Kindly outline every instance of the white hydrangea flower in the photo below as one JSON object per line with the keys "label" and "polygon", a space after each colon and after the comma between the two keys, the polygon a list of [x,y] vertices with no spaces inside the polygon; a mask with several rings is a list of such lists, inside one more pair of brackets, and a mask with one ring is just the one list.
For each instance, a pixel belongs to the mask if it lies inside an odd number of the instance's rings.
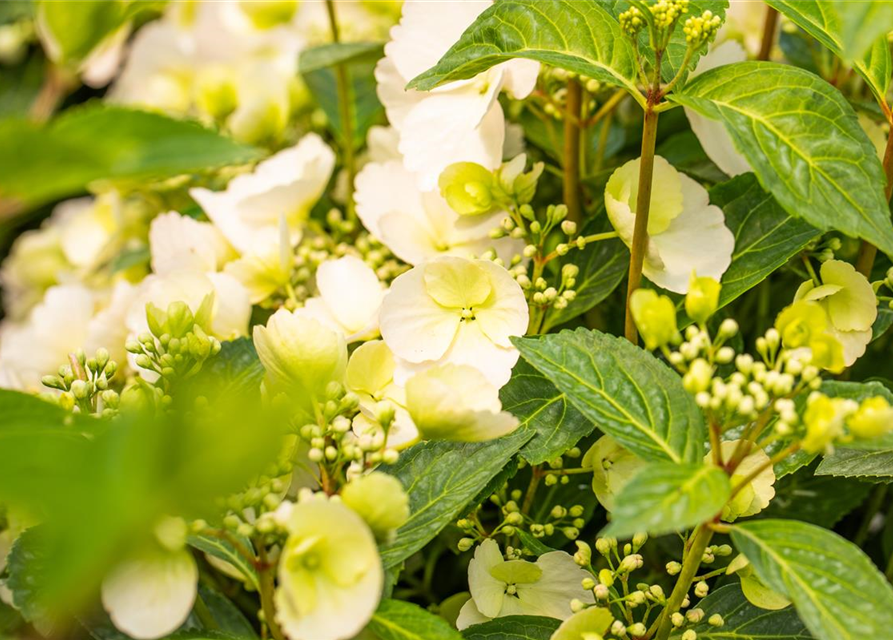
{"label": "white hydrangea flower", "polygon": [[760,52],[766,15],[769,7],[763,3],[746,0],[729,0],[729,5],[725,12],[725,19],[722,27],[717,35],[716,42],[723,42],[727,40],[737,40],[744,46],[749,56],[754,57]]}
{"label": "white hydrangea flower", "polygon": [[535,563],[522,560],[505,560],[496,542],[490,539],[483,541],[475,551],[474,557],[469,564],[469,589],[472,597],[461,609],[456,625],[460,630],[495,618],[514,615],[529,615],[549,617],[565,620],[572,616],[570,601],[576,599],[588,604],[594,604],[593,592],[582,589],[581,581],[591,575],[576,564],[572,556],[562,551],[549,552],[540,556]]}
{"label": "white hydrangea flower", "polygon": [[272,245],[278,246],[280,217],[284,214],[292,243],[298,241],[310,210],[321,195],[331,176],[335,161],[334,153],[318,135],[312,133],[303,137],[297,145],[282,151],[258,164],[252,172],[232,178],[225,191],[215,192],[202,188],[191,189],[190,193],[231,244],[242,254],[261,253]]}
{"label": "white hydrangea flower", "polygon": [[473,216],[460,216],[447,203],[437,190],[419,191],[415,176],[398,161],[367,164],[357,176],[355,196],[357,213],[366,228],[398,257],[411,265],[442,255],[479,256],[492,247],[506,262],[523,248],[523,242],[511,238],[491,239],[488,233],[498,226],[506,214],[502,212]]}
{"label": "white hydrangea flower", "polygon": [[275,593],[277,621],[289,640],[346,640],[357,635],[370,620],[380,600],[384,574],[375,539],[370,529],[360,516],[340,502],[320,499],[310,499],[294,505],[286,516],[289,535],[281,553],[278,572],[278,586]]}
{"label": "white hydrangea flower", "polygon": [[391,29],[391,40],[385,47],[385,55],[375,70],[378,95],[387,112],[389,122],[400,132],[400,149],[408,169],[415,174],[422,190],[434,189],[441,170],[453,163],[463,161],[475,162],[489,168],[496,168],[502,160],[505,134],[505,117],[497,99],[502,88],[518,99],[526,97],[534,88],[539,68],[538,62],[514,60],[499,65],[468,80],[454,82],[429,92],[406,91],[405,86],[410,80],[435,65],[480,13],[493,3],[488,0],[450,3],[404,2],[401,22]]}
{"label": "white hydrangea flower", "polygon": [[[652,197],[647,230],[648,242],[643,268],[644,275],[660,287],[679,293],[687,293],[693,271],[700,277],[710,277],[719,281],[730,264],[735,238],[725,225],[724,214],[720,208],[709,204],[708,192],[695,181],[679,172],[661,156],[655,156],[652,189]],[[628,162],[614,172],[606,185],[605,200],[607,215],[622,241],[629,247],[633,243],[640,158]]]}
{"label": "white hydrangea flower", "polygon": [[396,357],[397,367],[395,378],[400,385],[412,374],[438,364],[466,364],[479,369],[493,385],[499,388],[507,382],[519,355],[509,338],[524,335],[529,320],[528,307],[522,290],[506,269],[486,260],[473,260],[456,257],[441,257],[415,267],[395,279],[381,309],[380,322],[382,337]]}
{"label": "white hydrangea flower", "polygon": [[[727,522],[732,522],[741,517],[745,517],[757,514],[768,506],[775,495],[774,485],[776,477],[772,466],[765,467],[770,458],[762,448],[753,448],[741,461],[731,478],[731,484],[734,489],[753,472],[763,467],[762,471],[742,489],[738,492],[733,500],[722,509],[722,519]],[[741,440],[722,441],[721,446],[723,460],[730,460]],[[712,459],[712,453],[708,453],[703,460],[709,464]]]}
{"label": "white hydrangea flower", "polygon": [[438,439],[465,442],[478,442],[496,439],[514,431],[519,425],[518,419],[509,412],[503,412],[498,389],[477,369],[468,365],[445,364],[433,367],[414,375],[407,381],[405,390],[407,410],[421,437],[425,439]]}
{"label": "white hydrangea flower", "polygon": [[103,580],[101,592],[103,606],[108,613],[115,627],[138,640],[151,640],[169,635],[184,623],[192,610],[197,594],[198,569],[190,552],[184,548],[176,551],[158,548],[145,551],[119,564]]}
{"label": "white hydrangea flower", "polygon": [[234,257],[233,250],[225,238],[213,224],[199,221],[172,211],[155,217],[150,225],[149,236],[152,269],[154,273],[162,275],[175,272],[189,271],[208,273],[219,271],[227,261]]}
{"label": "white hydrangea flower", "polygon": [[319,296],[306,299],[304,307],[295,310],[295,315],[312,318],[344,334],[348,342],[371,338],[378,333],[379,311],[386,292],[374,271],[360,259],[354,256],[345,256],[340,258],[323,262],[317,269],[316,280]]}
{"label": "white hydrangea flower", "polygon": [[[732,177],[752,171],[748,160],[735,147],[730,135],[721,121],[706,117],[687,107],[684,110],[692,129],[706,154],[723,172]],[[701,58],[691,76],[693,77],[714,68],[747,60],[747,54],[737,40],[729,40],[717,46]]]}
{"label": "white hydrangea flower", "polygon": [[866,348],[872,337],[872,327],[877,317],[877,297],[868,279],[857,271],[851,264],[838,260],[830,260],[823,263],[819,273],[822,284],[817,286],[812,280],[804,282],[797,290],[793,301],[804,300],[818,302],[827,313],[830,321],[828,332],[842,344],[845,365],[850,366],[865,353]]}

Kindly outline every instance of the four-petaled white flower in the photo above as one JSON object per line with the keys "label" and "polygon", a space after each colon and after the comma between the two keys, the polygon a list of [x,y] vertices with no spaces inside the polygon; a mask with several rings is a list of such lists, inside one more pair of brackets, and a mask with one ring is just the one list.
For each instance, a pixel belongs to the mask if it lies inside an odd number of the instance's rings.
{"label": "four-petaled white flower", "polygon": [[409,81],[436,64],[480,13],[492,4],[489,0],[446,3],[405,2],[400,23],[391,30],[391,40],[385,47],[385,55],[376,68],[377,91],[392,126],[400,132],[400,148],[406,167],[415,174],[423,191],[433,189],[442,170],[449,165],[461,161],[475,162],[492,170],[502,161],[506,126],[503,112],[497,98],[502,88],[519,100],[533,91],[539,69],[538,63],[526,60],[513,60],[494,67],[470,79],[451,83],[430,92],[406,91],[405,86]]}
{"label": "four-petaled white flower", "polygon": [[[695,181],[679,172],[662,157],[655,155],[650,213],[647,227],[648,243],[643,268],[643,274],[660,287],[679,293],[687,293],[692,273],[719,280],[730,264],[735,240],[733,234],[726,226],[722,209],[710,204],[707,191]],[[616,170],[608,181],[605,191],[606,211],[612,224],[625,244],[632,246],[636,216],[636,202],[638,190],[640,158],[628,162]]]}
{"label": "four-petaled white flower", "polygon": [[519,354],[509,338],[524,335],[529,320],[527,303],[522,290],[506,269],[487,260],[472,260],[456,257],[441,257],[417,266],[395,279],[381,309],[380,319],[381,335],[397,359],[396,381],[401,385],[414,373],[438,364],[467,364],[480,370],[492,384],[499,388],[507,382]]}
{"label": "four-petaled white flower", "polygon": [[540,556],[535,563],[522,560],[505,560],[496,542],[488,538],[476,549],[474,557],[469,564],[469,589],[472,597],[462,608],[456,624],[461,629],[499,617],[515,615],[531,615],[548,617],[566,620],[573,614],[569,603],[574,599],[590,604],[594,603],[593,592],[582,589],[581,581],[591,575],[576,564],[572,556],[562,551],[549,552]]}

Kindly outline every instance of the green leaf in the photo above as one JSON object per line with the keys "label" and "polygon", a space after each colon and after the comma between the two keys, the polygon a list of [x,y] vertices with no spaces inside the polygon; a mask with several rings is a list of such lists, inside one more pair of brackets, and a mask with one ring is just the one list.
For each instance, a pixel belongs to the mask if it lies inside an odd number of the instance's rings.
{"label": "green leaf", "polygon": [[533,431],[535,435],[521,450],[521,456],[531,464],[540,464],[556,458],[572,447],[582,438],[592,432],[595,426],[567,401],[565,394],[558,391],[552,383],[526,362],[522,360],[514,368],[510,382],[499,391],[504,411],[510,412],[519,419],[521,428]]}
{"label": "green leaf", "polygon": [[746,555],[760,579],[770,588],[788,597],[793,603],[801,619],[818,640],[858,640],[887,637],[893,625],[893,588],[867,556],[857,547],[839,535],[815,525],[785,520],[761,520],[738,525],[732,528],[731,537],[738,550]]}
{"label": "green leaf", "polygon": [[872,341],[876,340],[884,335],[889,328],[893,325],[893,310],[887,306],[881,305],[878,309],[878,316],[872,328]]}
{"label": "green leaf", "polygon": [[415,604],[393,600],[383,600],[376,611],[367,627],[379,640],[461,640],[462,636],[444,619],[425,610]]}
{"label": "green leaf", "polygon": [[426,91],[452,81],[470,78],[498,64],[514,58],[530,59],[588,76],[611,85],[623,87],[637,95],[632,46],[623,35],[616,19],[597,2],[577,2],[573,0],[502,0],[484,11],[433,68],[421,74],[409,83],[408,88]]}
{"label": "green leaf", "polygon": [[351,42],[349,43],[329,43],[303,50],[300,55],[298,69],[301,74],[311,73],[318,70],[369,58],[375,61],[383,55],[383,44],[374,42]]}
{"label": "green leaf", "polygon": [[199,594],[219,627],[219,631],[234,637],[244,639],[257,638],[257,634],[246,617],[239,608],[225,596],[203,584],[199,584]]}
{"label": "green leaf", "polygon": [[[836,55],[853,64],[854,68],[866,81],[878,100],[886,104],[886,95],[891,76],[890,52],[886,34],[893,19],[893,6],[888,2],[832,3],[813,0],[767,0],[768,4],[774,7]],[[869,31],[875,30],[873,44],[870,33],[858,34],[860,38],[870,38],[859,42],[850,42],[844,39],[844,34],[856,34],[854,18],[863,10],[887,13],[885,20],[867,26]]]}
{"label": "green leaf", "polygon": [[817,476],[830,476],[873,479],[884,482],[893,481],[893,450],[870,451],[840,448],[835,453],[823,459],[816,471]]}
{"label": "green leaf", "polygon": [[265,375],[265,371],[258,357],[253,341],[246,336],[232,341],[226,341],[222,343],[220,352],[204,365],[198,379],[199,383],[210,383],[216,393],[231,395],[236,394],[243,394],[256,395],[260,393],[260,386]]}
{"label": "green leaf", "polygon": [[398,530],[396,540],[380,549],[385,568],[394,567],[420,549],[462,512],[472,498],[476,496],[534,434],[526,430],[518,430],[508,436],[489,442],[469,444],[440,441],[422,442],[403,452],[395,465],[382,469],[398,478],[406,489],[409,498],[411,515],[407,522]]}
{"label": "green leaf", "polygon": [[508,616],[495,619],[484,623],[471,626],[463,631],[463,637],[467,640],[549,640],[562,621],[557,619],[537,616]]}
{"label": "green leaf", "polygon": [[[193,535],[188,537],[187,541],[189,545],[201,551],[228,563],[238,570],[253,587],[255,591],[259,591],[259,579],[255,566],[250,562],[228,541],[217,537],[202,535]],[[241,538],[239,541],[251,550],[251,542],[246,538]]]}
{"label": "green leaf", "polygon": [[611,514],[611,521],[603,534],[619,538],[628,538],[640,532],[656,535],[683,531],[704,522],[719,513],[730,496],[731,488],[728,474],[718,467],[701,464],[677,464],[664,462],[650,464],[637,474],[622,489],[615,501],[616,505]]}
{"label": "green leaf", "polygon": [[513,340],[524,358],[564,392],[571,403],[602,430],[641,458],[651,461],[694,462],[702,459],[705,433],[703,417],[692,397],[684,391],[680,378],[664,364],[649,353],[623,339],[593,330],[578,329],[536,338],[517,338]]}
{"label": "green leaf", "polygon": [[747,173],[724,183],[714,186],[710,191],[710,201],[724,211],[726,225],[735,236],[735,245],[730,266],[723,276],[720,300],[721,308],[761,282],[769,275],[799,253],[819,232],[806,223],[787,214],[770,194],[764,191],[753,174]]}
{"label": "green leaf", "polygon": [[51,571],[47,561],[45,527],[38,525],[25,530],[14,542],[7,558],[7,577],[5,584],[12,594],[13,603],[25,619],[31,622],[49,623],[50,619],[40,586],[44,580],[47,572]]}
{"label": "green leaf", "polygon": [[[776,611],[770,611],[756,607],[747,600],[738,584],[730,584],[716,589],[697,604],[705,613],[702,623],[690,627],[697,633],[698,640],[811,640],[811,636],[792,607]],[[720,614],[725,622],[721,627],[712,627],[707,621],[713,614]],[[670,637],[676,640],[681,638],[683,630],[678,630]]]}
{"label": "green leaf", "polygon": [[854,111],[838,91],[811,73],[793,67],[765,62],[744,62],[716,68],[699,75],[672,99],[708,117],[722,121],[739,151],[746,157],[761,183],[790,215],[801,217],[820,230],[835,229],[873,243],[886,253],[893,254],[893,227],[883,188],[885,180],[875,149],[859,125]]}
{"label": "green leaf", "polygon": [[41,0],[37,6],[37,21],[49,55],[57,62],[64,64],[78,63],[84,60],[100,42],[117,30],[126,22],[128,15],[125,3],[119,0],[80,0],[76,2],[60,2],[53,0]]}
{"label": "green leaf", "polygon": [[172,119],[160,114],[92,103],[67,112],[48,125],[43,126],[20,120],[0,121],[0,145],[5,151],[0,157],[0,196],[21,199],[31,206],[81,192],[89,183],[99,180],[124,181],[160,180],[187,173],[209,170],[221,166],[247,163],[260,157],[260,151],[243,145],[192,122]]}
{"label": "green leaf", "polygon": [[861,504],[871,490],[870,483],[850,479],[816,476],[813,465],[779,479],[775,485],[775,496],[769,506],[759,514],[758,518],[777,518],[781,517],[803,521],[830,528]]}
{"label": "green leaf", "polygon": [[516,534],[524,547],[538,556],[554,551],[557,550],[548,546],[535,537],[533,535],[522,529],[517,529]]}

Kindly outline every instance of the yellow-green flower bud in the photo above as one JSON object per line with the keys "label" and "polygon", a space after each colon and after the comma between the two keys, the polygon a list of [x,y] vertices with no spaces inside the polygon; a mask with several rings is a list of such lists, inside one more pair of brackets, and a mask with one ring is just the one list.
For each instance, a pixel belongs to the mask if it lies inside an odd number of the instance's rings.
{"label": "yellow-green flower bud", "polygon": [[676,310],[670,297],[658,295],[655,291],[647,289],[637,289],[632,295],[630,302],[630,308],[637,327],[648,349],[653,350],[666,345],[677,335]]}
{"label": "yellow-green flower bud", "polygon": [[689,289],[685,299],[685,310],[689,317],[697,323],[703,323],[714,314],[718,306],[721,284],[711,277],[698,277],[692,273],[689,285]]}
{"label": "yellow-green flower bud", "polygon": [[864,400],[857,411],[848,419],[847,424],[851,433],[857,438],[868,439],[876,438],[884,435],[893,429],[893,409],[884,397],[876,396]]}
{"label": "yellow-green flower bud", "polygon": [[830,449],[834,442],[844,434],[844,422],[847,416],[853,409],[853,402],[840,398],[832,398],[816,392],[809,397],[806,410],[803,416],[803,421],[806,427],[806,434],[801,443],[801,447],[809,453],[818,453]]}
{"label": "yellow-green flower bud", "polygon": [[341,493],[342,501],[365,520],[379,541],[391,540],[397,529],[407,521],[410,514],[408,497],[400,481],[393,476],[380,472],[373,472],[367,475],[354,479],[345,486]]}
{"label": "yellow-green flower bud", "polygon": [[459,162],[448,166],[441,174],[438,181],[440,192],[452,209],[460,215],[477,215],[488,213],[494,206],[493,191],[494,178],[492,173],[481,165],[470,162]]}
{"label": "yellow-green flower bud", "polygon": [[255,28],[263,30],[269,29],[289,22],[293,19],[299,4],[297,0],[239,0],[239,9],[250,19]]}

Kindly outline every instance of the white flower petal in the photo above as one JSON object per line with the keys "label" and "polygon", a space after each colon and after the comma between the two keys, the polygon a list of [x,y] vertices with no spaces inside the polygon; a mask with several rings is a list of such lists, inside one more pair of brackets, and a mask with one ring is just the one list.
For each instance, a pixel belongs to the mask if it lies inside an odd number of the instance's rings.
{"label": "white flower petal", "polygon": [[503,88],[515,99],[519,100],[527,97],[535,88],[539,73],[540,65],[537,61],[522,59],[513,59],[499,66],[503,73]]}
{"label": "white flower petal", "polygon": [[376,82],[376,92],[379,99],[385,108],[388,121],[398,132],[402,128],[407,116],[415,106],[425,99],[426,93],[410,90],[404,90],[407,81],[401,76],[392,60],[384,56],[377,64],[374,71]]}
{"label": "white flower petal", "polygon": [[480,613],[475,604],[473,599],[468,599],[460,610],[456,623],[457,628],[461,631],[470,626],[490,621],[491,619]]}
{"label": "white flower petal", "polygon": [[594,604],[593,592],[582,589],[580,581],[589,576],[587,572],[577,565],[569,554],[561,551],[555,551],[541,555],[535,564],[542,570],[542,577],[534,583],[518,585],[518,597],[522,604],[524,613],[528,615],[540,615],[565,620],[572,615],[570,601],[576,598],[588,604]]}
{"label": "white flower petal", "polygon": [[522,289],[506,269],[492,262],[481,260],[476,263],[488,273],[492,287],[491,294],[485,303],[476,307],[476,320],[484,334],[498,346],[514,349],[509,337],[525,335],[529,321],[529,311],[527,302]]}
{"label": "white flower petal", "polygon": [[434,230],[424,221],[419,220],[413,216],[399,213],[393,213],[383,216],[379,222],[379,226],[381,233],[380,240],[399,258],[408,264],[417,265],[428,259],[436,257],[443,252],[438,242],[438,238]]}
{"label": "white flower petal", "polygon": [[380,220],[387,214],[398,213],[422,220],[425,216],[425,210],[422,200],[422,195],[416,185],[415,177],[403,167],[402,162],[393,160],[388,162],[367,164],[356,177],[355,186],[355,196],[357,213],[367,230],[378,238],[382,238]]}
{"label": "white flower petal", "polygon": [[381,284],[373,270],[356,256],[346,256],[339,259],[323,262],[317,269],[316,280],[320,295],[332,314],[344,328],[348,334],[354,334],[376,324],[376,320],[384,295]]}
{"label": "white flower petal", "polygon": [[175,271],[189,271],[210,272],[217,271],[231,255],[232,251],[225,239],[214,225],[196,220],[173,211],[158,216],[152,221],[149,232],[152,268],[155,273],[163,275]]}
{"label": "white flower petal", "polygon": [[498,616],[502,607],[506,585],[491,575],[489,570],[505,561],[498,545],[493,539],[486,539],[476,548],[473,559],[469,563],[468,571],[469,589],[476,608],[484,616],[491,618]]}

